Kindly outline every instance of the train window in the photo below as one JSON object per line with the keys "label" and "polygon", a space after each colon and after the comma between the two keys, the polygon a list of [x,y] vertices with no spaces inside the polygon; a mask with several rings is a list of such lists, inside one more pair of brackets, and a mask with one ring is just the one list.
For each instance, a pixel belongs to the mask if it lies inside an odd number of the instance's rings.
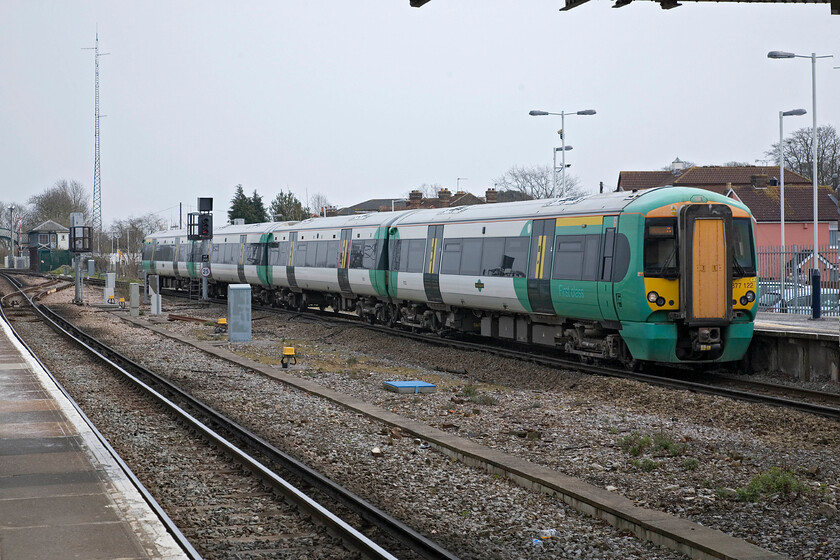
{"label": "train window", "polygon": [[462,275],[479,275],[481,271],[482,245],[482,239],[464,239],[463,243],[459,273]]}
{"label": "train window", "polygon": [[582,279],[584,264],[585,236],[579,235],[573,236],[558,236],[556,240],[553,275],[553,279],[578,280]]}
{"label": "train window", "polygon": [[509,277],[525,277],[528,263],[528,258],[530,239],[529,237],[507,237],[505,243],[505,251],[502,260],[503,275]]}
{"label": "train window", "polygon": [[255,265],[259,266],[264,264],[263,259],[264,260],[263,245],[259,243],[254,243],[246,245],[245,258],[245,264],[250,265]]}
{"label": "train window", "polygon": [[735,218],[733,221],[733,235],[734,237],[732,246],[733,252],[733,278],[756,276],[755,257],[754,259],[752,232],[750,218]]}
{"label": "train window", "polygon": [[644,256],[644,274],[648,277],[657,277],[676,278],[679,274],[678,240],[676,234],[676,218],[652,218],[646,220],[645,229]]}
{"label": "train window", "polygon": [[362,267],[368,270],[373,270],[378,268],[377,264],[378,264],[380,253],[379,249],[380,245],[379,241],[375,239],[372,239],[364,241],[364,249]]}
{"label": "train window", "polygon": [[158,246],[155,256],[155,260],[160,261],[172,261],[174,258],[174,245],[164,245],[162,244]]}
{"label": "train window", "polygon": [[406,262],[406,256],[401,253],[408,250],[408,243],[403,244],[400,239],[389,239],[389,253],[391,260],[389,264],[389,270],[400,271],[400,262]]}
{"label": "train window", "polygon": [[426,241],[425,239],[410,239],[408,243],[407,261],[403,265],[406,272],[418,273],[423,271]]}
{"label": "train window", "polygon": [[142,247],[142,260],[147,261],[152,260],[154,252],[154,243],[144,243]]}
{"label": "train window", "polygon": [[582,280],[588,280],[593,281],[597,279],[599,256],[599,251],[601,243],[601,234],[590,234],[585,236],[585,247]]}
{"label": "train window", "polygon": [[306,267],[307,242],[298,242],[295,247],[294,255],[293,259],[293,263],[295,267]]}
{"label": "train window", "polygon": [[444,244],[440,270],[440,274],[459,274],[461,251],[461,240],[447,240]]}
{"label": "train window", "polygon": [[321,242],[315,242],[316,250],[315,266],[321,268],[326,268],[327,264],[327,260],[328,250],[327,243]]}
{"label": "train window", "polygon": [[360,240],[353,240],[351,246],[349,268],[354,269],[359,269],[363,268],[365,246],[365,242]]}
{"label": "train window", "polygon": [[317,247],[319,243],[312,241],[307,242],[307,250],[305,260],[305,266],[310,268],[316,266],[317,258]]}
{"label": "train window", "polygon": [[327,242],[327,262],[326,264],[327,268],[337,268],[339,259],[340,243],[338,240]]}
{"label": "train window", "polygon": [[484,240],[481,264],[481,273],[486,275],[495,276],[505,276],[502,266],[502,261],[504,256],[505,242],[505,238],[489,238]]}

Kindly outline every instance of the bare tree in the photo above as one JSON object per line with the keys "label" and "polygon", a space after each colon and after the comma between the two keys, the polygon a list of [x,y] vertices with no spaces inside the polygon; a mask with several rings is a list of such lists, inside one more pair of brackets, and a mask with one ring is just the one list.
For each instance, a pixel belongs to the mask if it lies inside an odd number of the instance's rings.
{"label": "bare tree", "polygon": [[[832,176],[840,173],[840,138],[834,127],[830,125],[826,125],[817,128],[817,177],[819,185],[832,185]],[[790,169],[806,177],[813,178],[813,159],[812,128],[801,128],[783,140],[783,154],[786,169]],[[768,158],[778,163],[778,143],[774,143],[764,154]]]}
{"label": "bare tree", "polygon": [[121,262],[121,269],[125,277],[138,278],[141,261],[140,256],[143,243],[146,236],[154,232],[166,229],[167,221],[154,214],[147,214],[139,217],[130,217],[124,220],[115,220],[108,229],[103,231],[103,248],[107,247],[109,251],[111,244],[122,253]]}
{"label": "bare tree", "polygon": [[84,214],[86,222],[90,217],[89,194],[81,183],[74,180],[60,179],[54,185],[40,194],[32,196],[28,201],[31,208],[27,223],[28,227],[34,227],[45,221],[50,220],[65,226],[69,226],[70,213],[79,212]]}
{"label": "bare tree", "polygon": [[438,183],[429,184],[427,183],[423,183],[405,194],[405,197],[408,198],[411,191],[421,191],[423,198],[435,198],[438,196],[437,192],[444,188],[443,186]]}
{"label": "bare tree", "polygon": [[551,166],[534,166],[530,167],[518,166],[513,166],[494,182],[498,190],[508,190],[517,191],[536,199],[577,196],[583,195],[583,191],[579,178],[567,173],[565,180],[565,190],[563,189],[562,174],[558,173],[556,180],[552,176]]}
{"label": "bare tree", "polygon": [[315,193],[309,197],[308,207],[310,208],[312,212],[317,212],[321,215],[324,215],[324,209],[327,207],[332,206],[326,196],[322,193]]}

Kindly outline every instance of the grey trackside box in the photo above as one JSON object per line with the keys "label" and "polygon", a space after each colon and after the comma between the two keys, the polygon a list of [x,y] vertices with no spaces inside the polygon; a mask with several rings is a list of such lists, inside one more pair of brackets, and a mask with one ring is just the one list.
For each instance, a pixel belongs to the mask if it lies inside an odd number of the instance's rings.
{"label": "grey trackside box", "polygon": [[228,286],[228,336],[230,342],[241,342],[250,341],[252,337],[251,286],[247,284],[233,284]]}

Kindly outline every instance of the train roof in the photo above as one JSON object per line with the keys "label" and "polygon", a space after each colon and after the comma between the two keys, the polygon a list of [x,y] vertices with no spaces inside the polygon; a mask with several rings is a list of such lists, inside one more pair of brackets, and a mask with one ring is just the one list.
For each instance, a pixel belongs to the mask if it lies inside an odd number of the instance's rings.
{"label": "train roof", "polygon": [[[471,221],[488,221],[504,219],[520,219],[584,215],[618,214],[627,211],[642,212],[671,203],[686,201],[699,196],[704,200],[727,203],[749,212],[748,208],[737,200],[706,190],[687,187],[666,186],[631,192],[624,191],[589,195],[579,197],[546,199],[419,210],[407,210],[392,212],[376,212],[346,216],[312,218],[299,222],[275,222],[239,225],[227,224],[214,228],[214,236],[308,230],[313,229],[334,229],[368,227],[398,226]],[[151,234],[149,238],[186,237],[187,233],[184,228]]]}

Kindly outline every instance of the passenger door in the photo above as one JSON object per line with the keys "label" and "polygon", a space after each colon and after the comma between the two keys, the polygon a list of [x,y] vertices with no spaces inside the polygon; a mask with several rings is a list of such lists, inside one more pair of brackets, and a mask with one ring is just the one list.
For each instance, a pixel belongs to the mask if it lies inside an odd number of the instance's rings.
{"label": "passenger door", "polygon": [[443,245],[443,225],[430,225],[428,229],[424,265],[423,275],[424,289],[428,302],[443,303],[440,289],[439,276],[439,269],[440,257]]}
{"label": "passenger door", "polygon": [[352,228],[341,229],[340,242],[340,250],[338,268],[338,279],[341,292],[346,295],[352,295],[352,291],[349,279],[349,274],[348,270],[350,257],[351,245],[351,240]]}
{"label": "passenger door", "polygon": [[555,313],[551,298],[550,285],[556,224],[556,218],[535,220],[532,224],[529,265],[527,280],[528,296],[532,311],[536,313]]}
{"label": "passenger door", "polygon": [[[613,268],[615,251],[617,224],[618,218],[614,218],[613,227],[605,227],[602,237],[603,241],[601,253],[601,260],[597,288],[599,306],[602,317],[606,320],[618,321],[618,317],[616,312],[614,300]],[[605,218],[605,225],[610,223],[609,218]]]}

